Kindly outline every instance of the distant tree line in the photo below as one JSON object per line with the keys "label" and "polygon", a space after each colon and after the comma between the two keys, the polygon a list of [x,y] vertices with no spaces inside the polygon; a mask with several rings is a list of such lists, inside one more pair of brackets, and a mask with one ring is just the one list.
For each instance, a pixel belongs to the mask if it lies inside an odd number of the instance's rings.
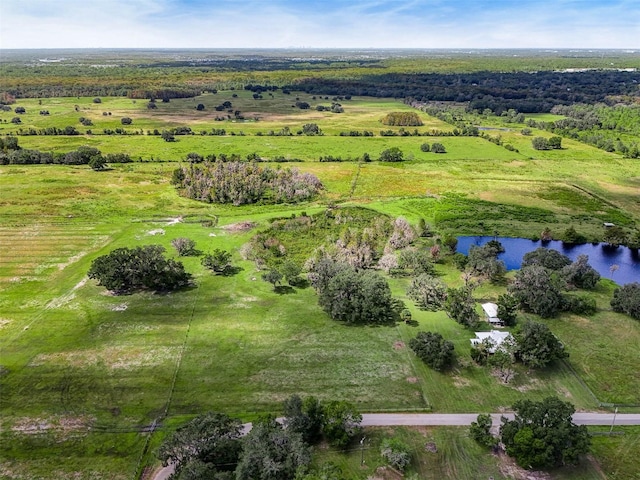
{"label": "distant tree line", "polygon": [[640,80],[640,72],[606,70],[568,73],[544,71],[534,73],[516,72],[486,72],[450,74],[433,73],[427,74],[406,74],[396,73],[364,76],[358,79],[304,78],[286,88],[293,91],[303,91],[309,94],[320,95],[361,95],[377,97],[412,98],[421,102],[445,101],[450,102],[467,102],[470,110],[490,109],[498,115],[507,110],[512,109],[527,113],[548,112],[556,105],[569,105],[577,103],[608,103],[612,96],[637,95],[637,85]]}

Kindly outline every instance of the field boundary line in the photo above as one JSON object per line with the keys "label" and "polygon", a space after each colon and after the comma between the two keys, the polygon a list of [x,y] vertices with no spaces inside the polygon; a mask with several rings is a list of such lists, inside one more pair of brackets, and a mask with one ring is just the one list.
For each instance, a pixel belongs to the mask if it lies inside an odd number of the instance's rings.
{"label": "field boundary line", "polygon": [[[422,401],[424,402],[424,406],[421,410],[425,410],[432,411],[433,407],[430,403],[426,394],[423,383],[420,378],[415,365],[413,358],[409,352],[409,348],[404,348],[406,357],[409,362],[411,366],[412,371],[415,377],[419,379],[420,386],[420,390]],[[405,346],[409,343],[404,341],[406,340],[400,329],[398,324],[396,324],[395,328],[399,336],[405,344]]]}
{"label": "field boundary line", "polygon": [[144,459],[148,452],[151,439],[161,421],[166,418],[172,402],[178,375],[183,359],[197,305],[200,298],[200,288],[196,287],[195,294],[184,337],[174,370],[168,394],[163,411],[159,416],[154,419],[148,430],[149,434],[146,439],[135,469],[135,479],[141,479],[144,473],[142,466]]}

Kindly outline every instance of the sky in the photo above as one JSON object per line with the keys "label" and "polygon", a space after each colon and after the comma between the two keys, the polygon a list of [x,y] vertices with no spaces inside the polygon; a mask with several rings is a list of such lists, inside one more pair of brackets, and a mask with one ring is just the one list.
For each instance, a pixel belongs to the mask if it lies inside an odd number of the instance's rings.
{"label": "sky", "polygon": [[518,1],[496,0],[141,0],[0,0],[0,50],[19,48],[423,48],[608,48],[640,49],[640,0],[524,0]]}

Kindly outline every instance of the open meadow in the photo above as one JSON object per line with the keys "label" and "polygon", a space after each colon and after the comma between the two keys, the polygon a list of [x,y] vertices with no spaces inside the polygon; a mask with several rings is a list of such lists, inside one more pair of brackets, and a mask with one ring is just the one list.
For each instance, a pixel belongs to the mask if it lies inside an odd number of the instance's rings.
{"label": "open meadow", "polygon": [[[381,119],[386,113],[417,111],[397,100],[360,97],[342,101],[344,113],[318,112],[312,107],[332,100],[278,91],[256,101],[249,92],[228,90],[191,99],[173,99],[150,111],[145,100],[104,97],[98,105],[90,97],[18,100],[26,109],[20,124],[0,123],[0,136],[20,129],[75,126],[83,133],[76,136],[17,136],[21,147],[63,153],[87,144],[105,153],[128,153],[136,161],[95,172],[87,166],[39,165],[0,165],[0,402],[1,478],[131,479],[158,465],[154,453],[165,434],[186,419],[209,410],[225,412],[249,422],[261,413],[279,413],[283,400],[294,394],[352,401],[360,411],[500,412],[522,398],[538,400],[553,394],[570,401],[580,410],[597,410],[604,403],[640,406],[640,378],[636,369],[640,322],[612,311],[609,302],[616,284],[603,280],[590,295],[598,302],[595,316],[565,315],[545,321],[566,346],[570,360],[536,372],[519,366],[513,383],[505,384],[470,359],[469,342],[474,334],[442,313],[418,310],[406,294],[409,277],[388,277],[393,294],[407,305],[416,323],[373,327],[351,326],[333,321],[318,305],[316,292],[308,284],[277,292],[254,263],[241,257],[241,248],[276,218],[323,214],[328,207],[364,206],[381,216],[406,217],[414,227],[423,218],[438,236],[478,234],[533,237],[547,227],[558,237],[570,224],[590,239],[600,239],[606,220],[631,228],[640,226],[640,163],[572,140],[564,140],[562,150],[536,151],[518,127],[500,134],[519,151],[510,151],[481,137],[381,136]],[[174,168],[190,153],[293,158],[302,161],[277,165],[315,174],[326,188],[316,200],[301,204],[232,206],[200,202],[180,196],[170,182]],[[194,280],[194,286],[164,295],[146,291],[115,296],[86,277],[92,260],[117,248],[159,244],[176,260],[172,239],[189,237],[204,254],[218,248],[231,251],[238,271],[229,276],[213,275],[194,257],[179,257]],[[422,453],[412,470],[425,478],[511,478],[503,460],[482,452],[461,428],[434,428],[399,432]],[[633,460],[640,455],[637,429],[628,429],[625,437],[596,438],[595,460],[574,471],[551,472],[553,479],[598,479],[600,466],[611,479],[634,479]],[[409,340],[420,330],[436,331],[453,342],[458,359],[451,372],[439,373],[425,366],[408,347]],[[349,455],[320,450],[318,458],[336,460],[353,479],[375,471],[359,469],[357,449]],[[460,286],[464,280],[447,255],[435,268],[438,276],[450,286]],[[215,106],[228,99],[246,120],[215,120]],[[196,133],[168,142],[148,131],[188,126]],[[475,291],[476,301],[495,301],[506,286],[484,283]],[[418,131],[452,131],[453,126],[419,111],[423,124]],[[406,160],[398,163],[377,162],[382,150],[400,147]],[[325,135],[308,136],[295,134],[307,123],[316,123]],[[442,142],[447,153],[422,152],[423,142]],[[325,238],[310,238],[304,252],[335,237],[338,227]],[[443,447],[436,455],[419,448],[427,439]],[[340,136],[340,131],[371,130],[376,136]],[[308,111],[291,106],[297,98],[314,104]],[[130,135],[105,135],[102,130],[122,127]],[[343,162],[318,162],[320,156],[342,157]],[[199,132],[224,128],[226,135],[203,135]],[[80,116],[92,119],[91,128],[77,124]],[[417,245],[426,249],[436,241],[430,237]],[[379,457],[372,449],[367,460],[372,466]],[[16,116],[11,112],[1,112],[0,121]],[[132,118],[132,125],[121,126],[122,117]],[[268,135],[288,128],[292,135]],[[371,433],[378,443],[384,432]],[[360,161],[367,152],[373,161]]]}

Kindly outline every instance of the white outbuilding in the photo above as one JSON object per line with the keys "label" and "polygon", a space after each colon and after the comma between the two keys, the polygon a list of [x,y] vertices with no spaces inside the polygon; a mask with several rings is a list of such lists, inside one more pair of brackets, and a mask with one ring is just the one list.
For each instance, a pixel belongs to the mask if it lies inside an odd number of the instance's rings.
{"label": "white outbuilding", "polygon": [[485,303],[481,305],[486,317],[486,321],[492,325],[501,326],[504,324],[498,317],[498,306],[494,303]]}

